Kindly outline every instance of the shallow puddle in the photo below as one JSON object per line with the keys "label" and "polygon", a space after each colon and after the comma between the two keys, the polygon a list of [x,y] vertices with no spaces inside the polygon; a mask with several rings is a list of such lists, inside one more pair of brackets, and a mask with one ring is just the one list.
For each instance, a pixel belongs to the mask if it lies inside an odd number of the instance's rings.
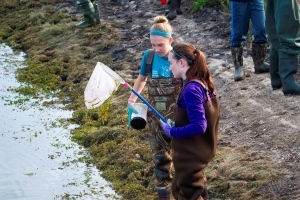
{"label": "shallow puddle", "polygon": [[24,97],[10,90],[20,86],[15,77],[15,73],[16,69],[22,67],[22,62],[24,59],[24,53],[14,54],[10,48],[2,44],[0,47],[0,178],[0,199],[7,200],[15,199],[30,200],[71,199],[82,199],[86,200],[93,199],[119,199],[108,183],[101,176],[101,174],[95,167],[82,162],[78,161],[79,158],[87,155],[83,148],[70,140],[70,130],[76,127],[73,125],[68,125],[63,119],[70,118],[73,112],[62,110],[59,104],[51,107],[42,107],[42,101],[49,101],[49,99],[32,99],[28,101]]}

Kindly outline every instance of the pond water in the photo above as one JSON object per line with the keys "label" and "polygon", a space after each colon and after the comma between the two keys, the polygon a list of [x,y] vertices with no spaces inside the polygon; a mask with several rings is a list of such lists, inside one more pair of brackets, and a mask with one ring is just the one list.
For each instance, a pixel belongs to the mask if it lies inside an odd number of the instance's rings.
{"label": "pond water", "polygon": [[14,199],[23,200],[74,199],[82,199],[86,200],[93,199],[120,199],[111,188],[110,184],[101,177],[101,173],[93,166],[80,161],[80,157],[88,156],[84,149],[76,143],[72,142],[70,138],[70,131],[77,126],[67,124],[65,119],[71,117],[72,111],[67,111],[62,109],[62,105],[57,105],[50,107],[43,107],[42,102],[50,100],[41,97],[28,100],[24,97],[12,91],[21,85],[15,79],[16,70],[23,66],[24,57],[24,53],[19,53],[15,54],[10,47],[1,44],[0,47],[0,158],[0,200],[10,200]]}

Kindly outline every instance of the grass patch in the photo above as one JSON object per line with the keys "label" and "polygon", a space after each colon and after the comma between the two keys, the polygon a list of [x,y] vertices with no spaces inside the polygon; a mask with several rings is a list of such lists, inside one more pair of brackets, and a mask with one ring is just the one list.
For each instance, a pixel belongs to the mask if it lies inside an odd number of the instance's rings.
{"label": "grass patch", "polygon": [[194,10],[192,11],[199,11],[197,10],[201,9],[206,6],[216,6],[220,7],[225,10],[228,11],[229,11],[229,8],[230,0],[196,0],[194,4],[192,9]]}
{"label": "grass patch", "polygon": [[[243,148],[227,148],[219,148],[213,162],[210,163],[206,171],[208,182],[208,189],[215,197],[219,198],[226,199],[230,196],[230,199],[258,199],[259,193],[258,195],[259,188],[269,182],[278,178],[278,171],[274,163],[268,158],[258,152],[253,151]],[[263,198],[262,196],[259,198]]]}

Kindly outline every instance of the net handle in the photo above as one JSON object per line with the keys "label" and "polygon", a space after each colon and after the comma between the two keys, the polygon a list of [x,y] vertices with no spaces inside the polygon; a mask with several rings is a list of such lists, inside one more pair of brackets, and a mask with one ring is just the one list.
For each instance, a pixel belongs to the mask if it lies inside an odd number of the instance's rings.
{"label": "net handle", "polygon": [[165,123],[167,123],[167,121],[152,105],[145,99],[136,91],[126,82],[115,72],[112,70],[107,66],[102,63],[99,63],[102,68],[113,78],[118,81],[126,87],[130,89],[136,96],[144,102],[157,117]]}

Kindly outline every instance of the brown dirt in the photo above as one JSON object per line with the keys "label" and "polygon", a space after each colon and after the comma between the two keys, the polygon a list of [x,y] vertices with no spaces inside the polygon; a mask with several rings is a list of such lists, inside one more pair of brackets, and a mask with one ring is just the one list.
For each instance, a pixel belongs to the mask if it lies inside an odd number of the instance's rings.
{"label": "brown dirt", "polygon": [[[205,53],[212,73],[221,102],[221,109],[222,115],[220,123],[219,140],[219,147],[244,148],[249,153],[258,153],[268,157],[282,174],[279,179],[271,181],[267,184],[258,186],[260,191],[260,195],[264,195],[266,199],[300,199],[300,176],[299,169],[300,155],[299,151],[300,147],[300,117],[299,113],[300,107],[300,98],[296,96],[284,96],[281,90],[273,91],[270,85],[269,74],[254,74],[250,45],[246,44],[244,57],[248,76],[242,82],[234,82],[233,77],[234,71],[229,47],[230,33],[229,14],[217,8],[205,8],[193,13],[189,2],[194,2],[187,0],[182,3],[184,13],[169,23],[174,27],[174,40],[190,42]],[[166,7],[161,5],[158,0],[112,1],[107,0],[100,2],[102,23],[119,23],[117,29],[121,40],[119,45],[110,49],[112,57],[115,63],[122,63],[130,55],[141,55],[144,50],[151,47],[149,40],[149,30],[153,17],[164,14]],[[141,57],[139,56],[129,62],[128,67],[121,67],[119,72],[127,80],[134,80],[138,72]]]}

